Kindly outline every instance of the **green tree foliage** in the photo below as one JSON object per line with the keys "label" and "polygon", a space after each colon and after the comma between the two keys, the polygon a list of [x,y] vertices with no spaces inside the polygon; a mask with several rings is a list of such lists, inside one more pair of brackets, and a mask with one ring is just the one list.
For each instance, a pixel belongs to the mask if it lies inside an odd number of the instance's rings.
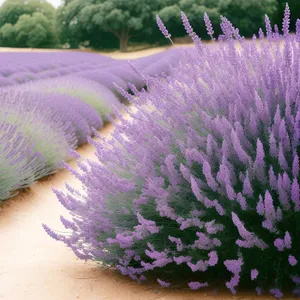
{"label": "green tree foliage", "polygon": [[70,44],[83,41],[83,37],[92,36],[97,32],[105,33],[109,33],[117,38],[122,51],[126,51],[129,39],[138,34],[150,33],[153,28],[154,18],[154,12],[158,10],[160,1],[158,0],[146,0],[142,1],[138,0],[88,0],[84,1],[78,0],[73,0],[68,2],[58,11],[57,18],[57,24],[59,28],[59,34],[62,39],[68,37]]}
{"label": "green tree foliage", "polygon": [[15,38],[15,29],[14,25],[7,23],[0,28],[0,41],[1,45],[4,45],[8,47],[13,47],[16,45]]}
{"label": "green tree foliage", "polygon": [[51,45],[53,41],[54,34],[51,25],[45,16],[39,12],[35,12],[32,16],[24,14],[19,18],[18,22],[14,25],[15,33],[16,44],[20,47],[43,47]]}
{"label": "green tree foliage", "polygon": [[31,15],[36,12],[40,12],[44,15],[49,19],[53,20],[55,16],[55,9],[51,4],[44,0],[6,0],[0,8],[0,27],[7,23],[9,23],[13,25],[17,23],[19,17],[25,14]]}
{"label": "green tree foliage", "polygon": [[65,5],[58,8],[56,15],[56,25],[57,33],[62,44],[69,43],[72,48],[76,48],[79,44],[87,39],[87,33],[90,29],[94,30],[94,26],[91,26],[90,21],[82,27],[78,22],[78,16],[80,12],[84,7],[84,2],[75,0],[76,1],[71,1],[65,2]]}
{"label": "green tree foliage", "polygon": [[220,0],[219,6],[219,10],[221,14],[225,16],[232,22],[235,27],[239,28],[242,35],[250,38],[253,32],[258,32],[258,28],[264,28],[264,17],[266,13],[271,20],[274,19],[277,13],[277,0],[263,0],[265,1],[249,0],[246,1],[242,0]]}
{"label": "green tree foliage", "polygon": [[44,0],[6,0],[0,8],[0,40],[1,46],[33,47],[48,47],[53,46],[56,42],[56,37],[54,29],[55,11],[54,7],[51,4]]}

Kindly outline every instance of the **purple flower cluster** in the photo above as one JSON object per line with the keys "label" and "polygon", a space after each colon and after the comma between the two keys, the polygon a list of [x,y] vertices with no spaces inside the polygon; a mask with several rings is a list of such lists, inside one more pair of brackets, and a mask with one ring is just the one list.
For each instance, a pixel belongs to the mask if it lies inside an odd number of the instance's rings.
{"label": "purple flower cluster", "polygon": [[[300,45],[297,39],[299,32],[295,36],[288,33],[289,12],[286,8],[284,20],[284,39],[262,39],[264,33],[260,30],[261,41],[246,42],[238,31],[225,17],[221,17],[223,33],[217,46],[213,50],[198,41],[195,48],[182,53],[182,62],[170,76],[149,79],[150,88],[148,92],[133,89],[134,96],[119,88],[120,93],[136,106],[135,110],[128,109],[130,121],[119,115],[121,123],[115,129],[112,140],[93,141],[99,162],[80,161],[79,167],[82,172],[72,171],[81,181],[87,194],[83,197],[68,187],[68,192],[55,191],[60,202],[71,214],[72,221],[63,224],[70,230],[66,235],[56,233],[44,225],[45,229],[49,235],[70,247],[79,258],[101,261],[139,282],[144,281],[148,273],[155,272],[161,286],[170,286],[172,276],[185,274],[184,279],[190,278],[189,287],[194,290],[205,286],[217,279],[221,279],[234,294],[239,284],[250,283],[259,294],[266,290],[277,298],[282,297],[283,291],[294,285],[298,291],[300,271],[298,238],[300,231],[298,222],[300,206],[299,191],[300,119]],[[266,17],[267,35],[271,33],[271,25]],[[169,35],[159,18],[159,24],[164,34]],[[184,18],[186,30],[192,30]]]}

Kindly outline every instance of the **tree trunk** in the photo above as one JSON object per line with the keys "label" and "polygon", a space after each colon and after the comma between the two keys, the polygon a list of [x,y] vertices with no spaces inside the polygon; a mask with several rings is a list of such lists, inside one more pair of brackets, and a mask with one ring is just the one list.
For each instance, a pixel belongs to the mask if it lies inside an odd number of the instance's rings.
{"label": "tree trunk", "polygon": [[120,51],[123,52],[127,52],[128,46],[128,42],[129,38],[127,34],[122,34],[120,37]]}

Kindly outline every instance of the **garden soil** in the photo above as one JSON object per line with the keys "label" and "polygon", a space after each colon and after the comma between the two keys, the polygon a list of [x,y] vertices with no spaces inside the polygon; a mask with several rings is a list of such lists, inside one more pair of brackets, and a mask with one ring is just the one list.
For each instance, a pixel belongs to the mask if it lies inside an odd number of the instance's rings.
{"label": "garden soil", "polygon": [[[63,230],[58,216],[68,214],[57,200],[51,189],[64,189],[64,181],[81,190],[81,184],[66,170],[62,170],[40,181],[14,198],[7,201],[0,209],[0,300],[75,300],[79,299],[86,300],[233,300],[242,299],[246,300],[259,299],[274,299],[268,296],[257,297],[252,293],[240,293],[236,296],[232,296],[228,291],[220,291],[216,294],[214,290],[205,290],[194,292],[188,290],[186,283],[174,289],[164,289],[155,283],[140,285],[121,275],[112,269],[106,269],[92,262],[85,262],[76,258],[72,251],[62,244],[50,238],[43,230],[41,223],[45,223],[55,230]],[[84,145],[77,150],[83,157],[93,159],[94,148],[90,145]],[[100,132],[104,136],[109,136],[113,130],[113,125],[109,124]],[[71,161],[70,165],[76,168],[76,161]],[[285,299],[293,299],[291,296]]]}

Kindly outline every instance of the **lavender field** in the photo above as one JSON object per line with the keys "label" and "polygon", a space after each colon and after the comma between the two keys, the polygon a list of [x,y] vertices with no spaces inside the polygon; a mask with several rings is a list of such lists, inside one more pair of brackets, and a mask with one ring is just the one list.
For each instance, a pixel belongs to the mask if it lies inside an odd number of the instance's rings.
{"label": "lavender field", "polygon": [[114,60],[99,54],[66,52],[34,53],[1,53],[0,84],[0,93],[2,108],[0,113],[1,131],[1,140],[0,163],[2,170],[7,170],[1,174],[0,200],[3,200],[15,195],[18,190],[28,186],[40,178],[50,174],[62,167],[62,162],[73,158],[69,151],[87,142],[89,137],[93,136],[93,130],[100,130],[115,110],[120,110],[124,100],[117,91],[115,85],[126,90],[129,82],[135,85],[139,89],[143,88],[146,82],[135,72],[134,68],[142,71],[145,76],[153,76],[163,72],[168,73],[178,62],[177,49],[132,61],[133,67],[132,69],[127,61]]}
{"label": "lavender field", "polygon": [[294,299],[300,296],[300,162],[300,19],[296,19],[295,32],[291,32],[291,13],[286,3],[281,26],[273,25],[265,14],[265,29],[259,28],[252,39],[246,39],[227,17],[220,15],[220,34],[216,33],[209,16],[205,11],[203,21],[211,43],[204,43],[194,30],[185,12],[180,14],[183,27],[193,43],[193,47],[174,47],[172,35],[161,17],[156,14],[156,23],[163,36],[172,46],[170,50],[130,60],[116,60],[99,54],[74,52],[0,53],[1,68],[0,153],[0,227],[3,231],[0,236],[0,281],[5,283],[0,289],[0,298],[11,299],[45,299],[133,300],[260,299]]}

